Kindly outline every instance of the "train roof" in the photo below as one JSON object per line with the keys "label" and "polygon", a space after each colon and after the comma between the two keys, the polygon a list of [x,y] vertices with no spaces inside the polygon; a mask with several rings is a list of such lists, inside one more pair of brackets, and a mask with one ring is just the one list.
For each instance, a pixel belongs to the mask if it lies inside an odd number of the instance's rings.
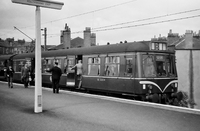
{"label": "train roof", "polygon": [[[143,41],[139,42],[134,42],[124,43],[116,44],[106,45],[96,46],[86,47],[78,48],[64,49],[60,50],[48,51],[42,52],[42,57],[55,57],[71,55],[82,55],[99,54],[117,53],[134,52],[145,52],[149,51],[151,52],[149,48],[149,41]],[[14,59],[34,58],[36,53],[26,53],[24,54],[19,54],[14,56]],[[165,51],[158,51],[161,52],[167,52]],[[154,52],[153,50],[152,52]]]}
{"label": "train roof", "polygon": [[[142,51],[148,51],[149,49],[149,47],[147,43],[143,42],[132,42],[128,43],[124,43],[116,44],[106,45],[96,46],[86,47],[78,48],[64,49],[60,50],[48,51],[42,52],[42,57],[46,57],[55,56],[53,57],[59,56],[76,55],[96,54],[116,53],[125,52]],[[22,54],[19,54],[15,56],[14,55],[14,59],[34,58],[35,57],[35,53],[26,53]]]}
{"label": "train roof", "polygon": [[77,48],[67,49],[52,51],[45,52],[43,53],[43,57],[47,57],[51,55],[55,56],[72,55],[84,55],[95,54],[99,54],[116,53],[128,52],[141,51],[147,51],[149,50],[149,46],[144,42],[130,42],[132,43],[127,43],[115,44],[109,45],[95,46],[87,47]]}
{"label": "train roof", "polygon": [[14,54],[10,55],[0,55],[0,60],[6,60],[10,59],[17,54],[12,55]]}

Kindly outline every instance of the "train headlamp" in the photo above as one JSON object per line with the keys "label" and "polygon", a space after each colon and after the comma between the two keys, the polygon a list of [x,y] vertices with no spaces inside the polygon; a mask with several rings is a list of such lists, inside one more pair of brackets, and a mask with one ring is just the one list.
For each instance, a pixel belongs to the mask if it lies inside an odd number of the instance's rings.
{"label": "train headlamp", "polygon": [[143,89],[146,89],[146,84],[143,84]]}
{"label": "train headlamp", "polygon": [[178,83],[172,83],[171,86],[175,88],[179,87],[178,86]]}
{"label": "train headlamp", "polygon": [[174,83],[174,87],[178,88],[176,87],[178,87],[178,83]]}
{"label": "train headlamp", "polygon": [[148,87],[151,91],[153,88],[153,86],[152,85],[148,85]]}

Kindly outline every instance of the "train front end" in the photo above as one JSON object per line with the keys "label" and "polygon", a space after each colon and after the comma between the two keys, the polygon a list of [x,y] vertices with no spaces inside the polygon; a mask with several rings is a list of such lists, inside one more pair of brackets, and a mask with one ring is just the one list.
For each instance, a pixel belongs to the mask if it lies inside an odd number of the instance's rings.
{"label": "train front end", "polygon": [[141,95],[143,100],[146,100],[154,102],[163,103],[170,103],[171,100],[176,93],[178,89],[178,84],[176,68],[175,63],[175,58],[174,53],[166,52],[149,52],[147,53],[142,53],[138,55],[138,57],[140,61],[138,62],[139,64],[138,68],[139,72],[138,73],[139,76],[138,81],[139,87],[137,91]]}

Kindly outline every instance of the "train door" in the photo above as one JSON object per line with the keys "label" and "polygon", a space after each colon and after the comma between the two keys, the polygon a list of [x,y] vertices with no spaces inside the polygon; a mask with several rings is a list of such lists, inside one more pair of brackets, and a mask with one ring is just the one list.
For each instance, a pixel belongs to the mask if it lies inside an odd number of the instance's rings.
{"label": "train door", "polygon": [[[137,76],[138,72],[136,68],[137,68],[136,54],[134,53],[129,53],[131,54],[126,54],[124,58],[125,62],[125,66],[124,77],[128,77],[122,81],[127,84],[125,84],[126,86],[125,88],[127,92],[131,93],[135,93],[135,87],[136,87],[135,83],[135,79]],[[130,79],[127,79],[128,78]]]}
{"label": "train door", "polygon": [[65,60],[64,61],[64,67],[65,65],[64,70],[64,74],[68,75],[67,76],[66,81],[66,86],[69,87],[74,87],[75,85],[75,75],[76,71],[75,73],[76,70],[75,69],[71,69],[75,66],[76,62],[76,57],[74,56],[67,56]]}
{"label": "train door", "polygon": [[[81,88],[80,87],[82,83],[82,69],[81,69],[81,73],[81,74],[77,73],[80,72],[80,71],[77,71],[80,70],[80,69],[77,69],[77,66],[75,66],[74,70],[75,68],[75,87]],[[76,61],[75,65],[79,63],[79,60],[82,64],[82,55],[77,55],[76,57]]]}

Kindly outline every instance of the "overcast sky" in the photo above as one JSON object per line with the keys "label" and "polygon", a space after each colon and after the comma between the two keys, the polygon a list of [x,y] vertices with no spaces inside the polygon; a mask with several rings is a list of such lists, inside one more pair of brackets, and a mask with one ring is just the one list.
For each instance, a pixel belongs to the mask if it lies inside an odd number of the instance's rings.
{"label": "overcast sky", "polygon": [[[66,22],[71,29],[72,35],[71,34],[72,39],[76,37],[80,37],[83,38],[83,33],[75,33],[77,32],[82,31],[87,27],[91,27],[92,30],[98,28],[94,33],[96,33],[96,40],[100,45],[104,45],[108,42],[113,43],[118,43],[121,41],[126,41],[130,42],[134,41],[149,40],[155,36],[158,37],[160,33],[162,36],[166,36],[170,29],[175,33],[184,34],[186,30],[192,30],[197,33],[200,29],[200,6],[200,0],[58,0],[64,3],[62,10],[49,9],[45,8],[41,8],[41,28],[47,27],[47,44],[52,45],[60,45],[60,31],[64,29]],[[12,3],[11,0],[0,0],[0,38],[4,39],[9,38],[13,38],[16,40],[20,39],[24,39],[27,41],[31,41],[30,39],[18,31],[14,29],[14,25],[33,39],[35,39],[35,6],[30,6]],[[42,45],[44,40],[42,36]],[[154,18],[159,16],[159,18]]]}

